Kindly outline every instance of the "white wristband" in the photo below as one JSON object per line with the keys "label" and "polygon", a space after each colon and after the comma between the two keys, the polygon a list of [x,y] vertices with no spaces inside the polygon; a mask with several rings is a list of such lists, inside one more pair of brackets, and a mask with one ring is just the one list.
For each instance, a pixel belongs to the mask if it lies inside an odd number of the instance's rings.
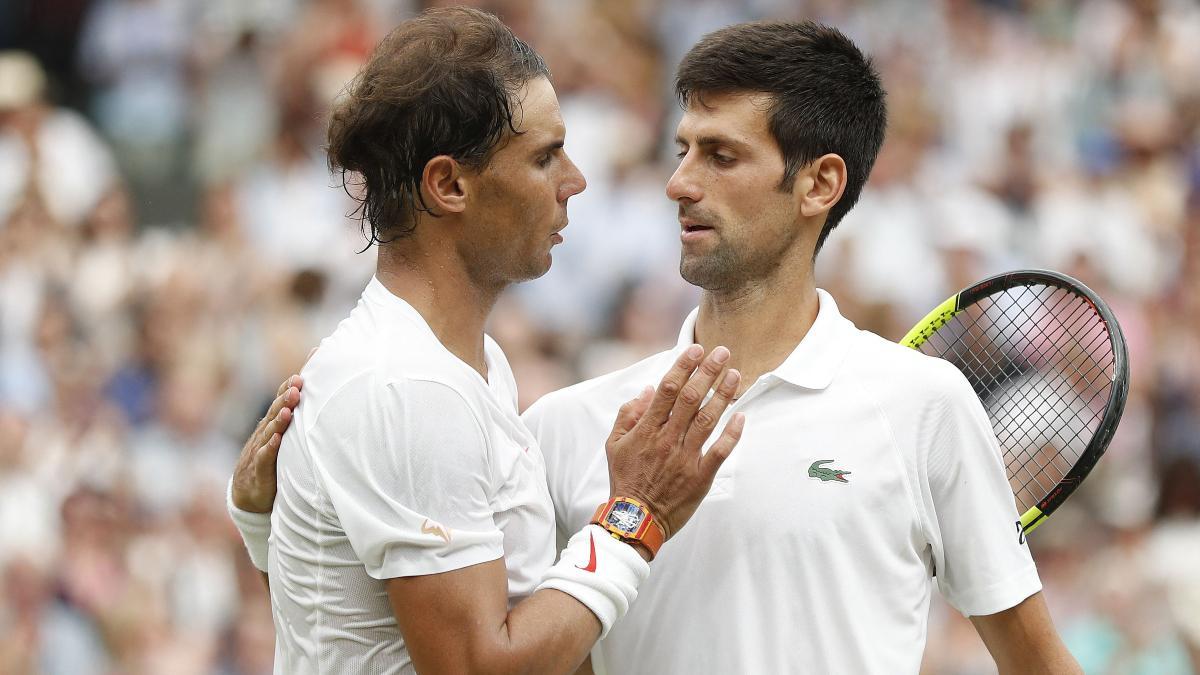
{"label": "white wristband", "polygon": [[232,488],[233,482],[231,477],[227,491],[227,510],[241,536],[252,563],[258,570],[266,572],[268,564],[268,543],[271,530],[271,513],[256,513],[244,511],[236,507],[232,500]]}
{"label": "white wristband", "polygon": [[650,566],[632,546],[615,539],[604,529],[595,525],[588,525],[573,536],[562,553],[560,560],[545,573],[538,589],[551,588],[567,593],[589,608],[602,623],[601,638],[605,637],[615,622],[625,614],[637,596],[638,586],[649,576]]}

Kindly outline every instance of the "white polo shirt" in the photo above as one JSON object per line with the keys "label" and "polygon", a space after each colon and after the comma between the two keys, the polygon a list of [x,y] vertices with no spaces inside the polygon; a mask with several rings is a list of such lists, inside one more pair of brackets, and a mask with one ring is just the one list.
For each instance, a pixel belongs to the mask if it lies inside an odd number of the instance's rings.
{"label": "white polo shirt", "polygon": [[554,558],[554,517],[546,486],[544,463],[536,442],[517,415],[515,381],[501,349],[485,336],[487,380],[444,348],[419,313],[373,278],[350,316],[323,342],[303,370],[304,394],[278,455],[278,492],[273,511],[268,568],[276,634],[275,673],[414,673],[385,591],[384,579],[444,572],[503,557],[507,568],[510,606],[531,593]]}
{"label": "white polo shirt", "polygon": [[[688,673],[918,673],[924,647],[932,576],[949,602],[966,615],[986,615],[1010,608],[1041,588],[1028,548],[1018,542],[1014,501],[989,420],[966,380],[953,366],[860,330],[840,315],[831,296],[819,290],[820,309],[813,327],[783,364],[754,383],[724,414],[742,411],[748,416],[743,436],[688,526],[662,548],[636,603],[592,653],[597,672],[618,675]],[[683,325],[678,346],[622,370],[545,396],[524,415],[544,451],[560,536],[582,527],[609,492],[604,444],[619,405],[662,377],[679,353],[694,341],[695,311]]]}

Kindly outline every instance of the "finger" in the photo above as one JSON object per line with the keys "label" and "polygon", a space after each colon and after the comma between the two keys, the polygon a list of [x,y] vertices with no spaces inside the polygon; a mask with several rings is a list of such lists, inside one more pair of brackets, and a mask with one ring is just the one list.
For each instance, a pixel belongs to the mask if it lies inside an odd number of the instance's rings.
{"label": "finger", "polygon": [[293,376],[290,376],[284,380],[277,389],[276,396],[281,396],[288,388],[292,386],[292,380]]}
{"label": "finger", "polygon": [[622,405],[619,411],[608,440],[609,446],[633,429],[648,408],[654,391],[653,387],[647,386],[634,398]]}
{"label": "finger", "polygon": [[667,422],[676,399],[690,375],[692,374],[703,355],[703,348],[699,345],[694,344],[680,356],[673,366],[664,376],[656,390],[648,409],[640,422],[656,428],[660,427]]}
{"label": "finger", "polygon": [[737,391],[740,381],[740,372],[735,369],[728,369],[721,378],[711,399],[696,414],[685,434],[684,448],[697,453],[714,430],[718,422],[732,401]]}
{"label": "finger", "polygon": [[261,445],[266,443],[273,434],[278,434],[282,436],[290,424],[294,414],[290,408],[282,407],[278,412],[270,421],[263,430],[256,442]]}
{"label": "finger", "polygon": [[283,434],[290,425],[294,417],[294,413],[292,409],[286,407],[281,409],[277,417],[274,432],[276,433]]}
{"label": "finger", "polygon": [[724,368],[724,364],[728,361],[730,354],[727,348],[719,346],[713,350],[692,375],[679,394],[670,414],[670,420],[667,425],[669,433],[682,435],[691,426],[693,419]]}
{"label": "finger", "polygon": [[268,410],[264,418],[268,423],[274,420],[279,414],[281,410],[294,408],[299,403],[299,390],[293,387],[289,387],[275,398]]}
{"label": "finger", "polygon": [[275,475],[278,452],[281,445],[282,435],[277,433],[271,435],[263,445],[257,450],[255,455],[256,473],[261,478],[273,478]]}
{"label": "finger", "polygon": [[701,477],[710,484],[721,466],[731,453],[741,438],[744,429],[745,421],[745,413],[738,412],[733,414],[723,430],[719,438],[699,460],[699,469]]}

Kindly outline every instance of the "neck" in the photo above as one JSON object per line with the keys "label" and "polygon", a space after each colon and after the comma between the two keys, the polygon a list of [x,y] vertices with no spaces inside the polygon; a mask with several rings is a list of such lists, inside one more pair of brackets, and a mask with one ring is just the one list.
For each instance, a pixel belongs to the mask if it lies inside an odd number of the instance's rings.
{"label": "neck", "polygon": [[770,279],[758,280],[731,291],[703,291],[695,329],[695,339],[708,351],[720,345],[726,346],[731,352],[729,367],[738,369],[742,376],[737,395],[744,393],[760,376],[777,368],[791,353],[807,333],[815,321],[820,306],[810,267],[791,279]]}
{"label": "neck", "polygon": [[419,312],[443,346],[486,378],[487,370],[484,354],[484,325],[501,289],[483,289],[471,278],[462,259],[446,247],[428,247],[417,241],[402,241],[379,246],[376,277],[390,292],[406,301]]}

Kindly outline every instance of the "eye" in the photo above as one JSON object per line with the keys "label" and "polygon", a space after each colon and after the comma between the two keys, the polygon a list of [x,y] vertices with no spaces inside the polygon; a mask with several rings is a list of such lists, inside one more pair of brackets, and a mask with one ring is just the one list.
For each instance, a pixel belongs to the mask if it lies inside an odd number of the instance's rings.
{"label": "eye", "polygon": [[727,166],[732,164],[736,159],[720,153],[713,153],[712,157],[715,162],[721,166]]}
{"label": "eye", "polygon": [[547,153],[538,158],[537,163],[538,167],[542,168],[546,168],[550,163],[552,159],[552,153]]}

